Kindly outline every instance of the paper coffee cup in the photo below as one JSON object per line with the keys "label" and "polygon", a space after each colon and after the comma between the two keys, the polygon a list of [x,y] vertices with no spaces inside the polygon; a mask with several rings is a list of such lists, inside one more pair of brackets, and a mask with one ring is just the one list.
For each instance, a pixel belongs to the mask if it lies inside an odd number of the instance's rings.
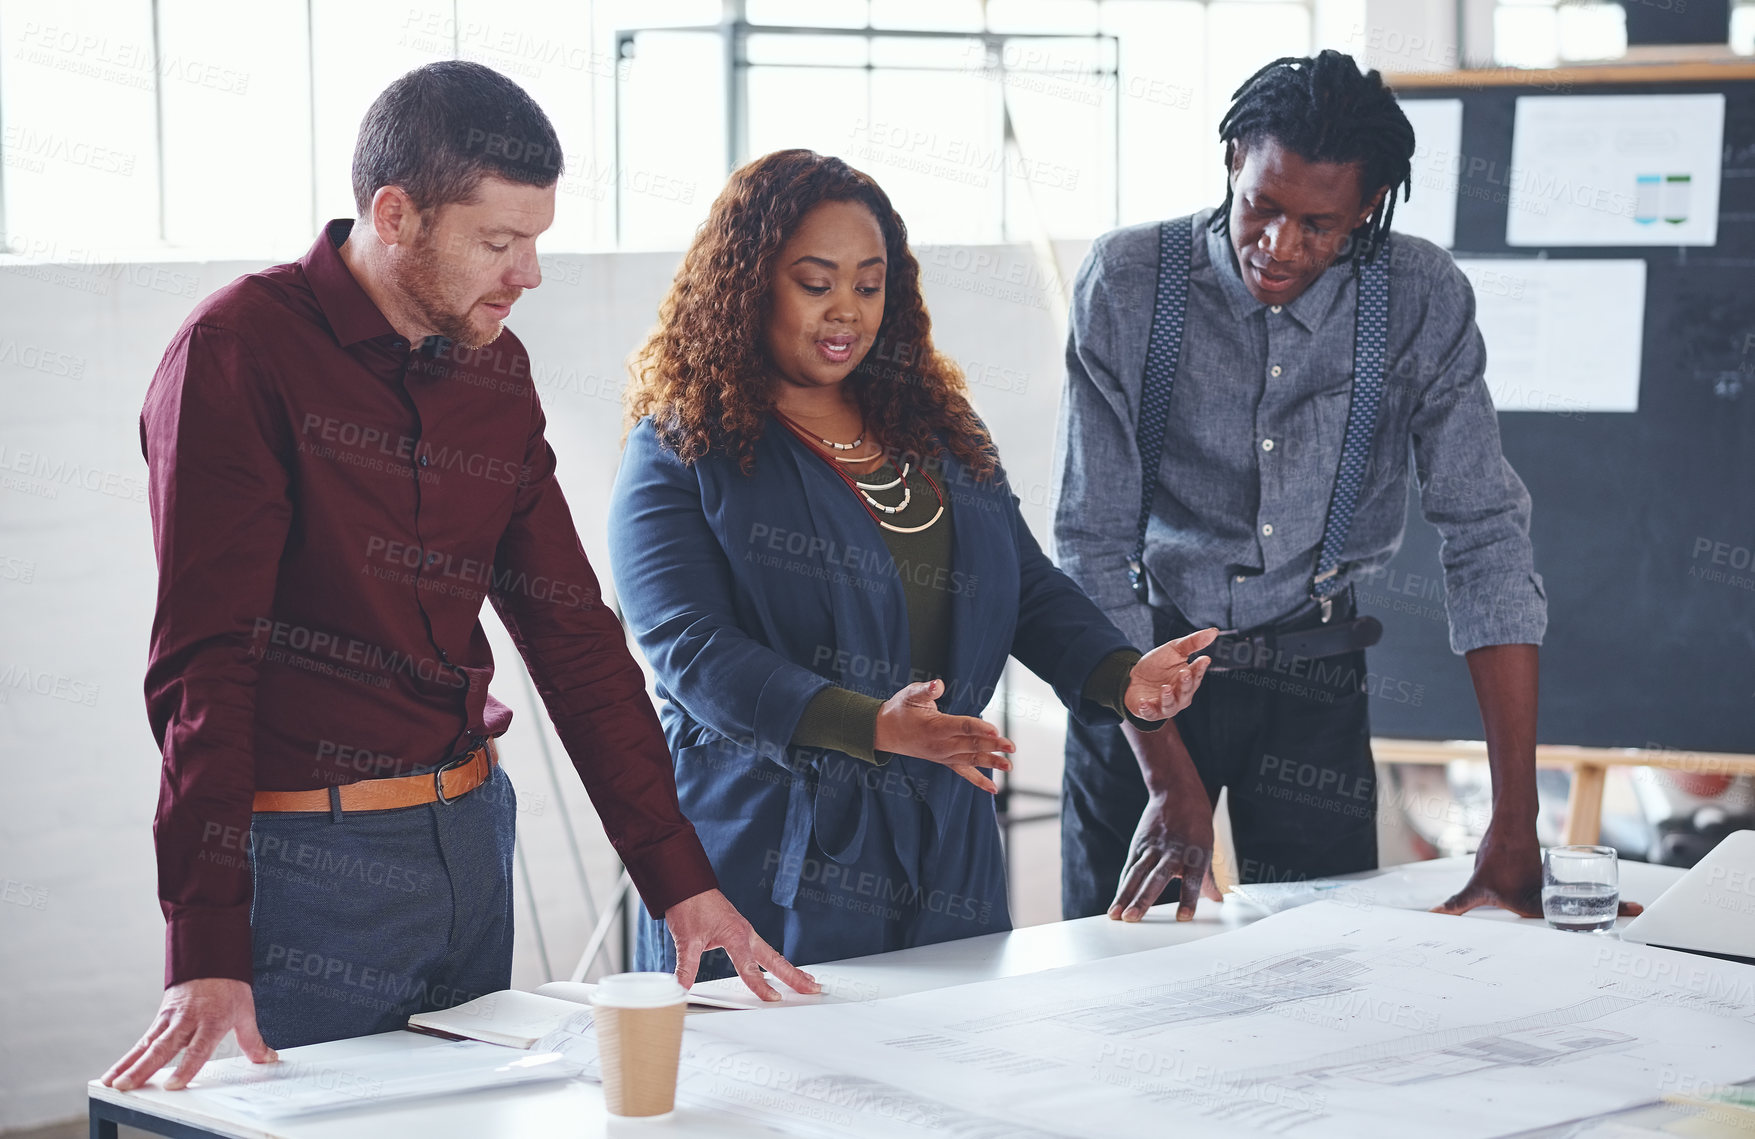
{"label": "paper coffee cup", "polygon": [[591,998],[606,1106],[613,1116],[648,1117],[663,1115],[673,1110],[687,991],[668,973],[640,972],[611,975],[600,980]]}

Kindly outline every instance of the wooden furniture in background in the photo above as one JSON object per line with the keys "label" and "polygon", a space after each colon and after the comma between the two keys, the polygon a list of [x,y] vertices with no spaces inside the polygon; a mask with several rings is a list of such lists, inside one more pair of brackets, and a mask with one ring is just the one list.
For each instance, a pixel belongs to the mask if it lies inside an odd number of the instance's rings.
{"label": "wooden furniture in background", "polygon": [[[1622,749],[1545,745],[1537,746],[1537,766],[1569,768],[1573,777],[1563,838],[1567,844],[1595,844],[1599,838],[1604,787],[1610,767],[1643,767],[1701,775],[1755,775],[1755,755],[1639,749]],[[1486,761],[1486,745],[1478,741],[1434,741],[1374,738],[1373,753],[1378,763],[1446,764],[1458,760]]]}

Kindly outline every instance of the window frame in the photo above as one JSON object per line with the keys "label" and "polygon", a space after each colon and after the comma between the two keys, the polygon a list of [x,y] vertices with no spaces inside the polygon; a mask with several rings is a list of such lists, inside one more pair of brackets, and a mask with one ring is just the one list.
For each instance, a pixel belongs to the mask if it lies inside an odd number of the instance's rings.
{"label": "window frame", "polygon": [[[1091,76],[1114,87],[1120,82],[1120,37],[1110,33],[1032,33],[914,29],[829,27],[787,24],[758,24],[739,18],[708,25],[643,27],[616,29],[614,55],[619,67],[636,59],[636,37],[649,32],[711,34],[720,38],[725,78],[723,129],[728,165],[726,176],[749,160],[749,73],[752,68],[826,70],[900,73],[923,71],[956,72],[958,68],[927,65],[900,66],[870,62],[872,41],[921,40],[932,42],[981,42],[985,55],[981,76],[998,86],[1002,110],[1001,149],[1016,140],[1006,75]],[[748,56],[749,36],[826,36],[863,39],[867,44],[866,63],[750,63]],[[1088,40],[1097,48],[1099,64],[1080,72],[1007,66],[1006,45],[1036,41],[1061,43]],[[1117,224],[1121,210],[1120,145],[1121,129],[1121,99],[1116,97],[1109,116],[1110,228]],[[614,89],[611,112],[612,129],[611,158],[617,169],[622,165],[624,93],[619,82]],[[1030,236],[1011,233],[1009,178],[999,179],[1001,241],[1025,240]],[[618,186],[611,225],[612,240],[619,248],[623,233],[623,202]]]}

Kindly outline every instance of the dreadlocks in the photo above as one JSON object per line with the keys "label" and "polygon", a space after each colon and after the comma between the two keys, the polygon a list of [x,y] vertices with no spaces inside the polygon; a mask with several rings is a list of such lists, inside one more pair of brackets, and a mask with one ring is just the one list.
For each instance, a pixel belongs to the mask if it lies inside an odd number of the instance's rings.
{"label": "dreadlocks", "polygon": [[[1352,233],[1348,251],[1336,261],[1348,261],[1356,251],[1361,262],[1371,262],[1389,230],[1399,188],[1405,199],[1411,195],[1411,160],[1415,146],[1414,129],[1375,69],[1362,74],[1351,55],[1326,49],[1314,58],[1284,57],[1260,69],[1232,94],[1234,102],[1219,125],[1228,173],[1232,168],[1237,147],[1268,137],[1309,162],[1362,164],[1362,185],[1367,196],[1387,185],[1389,192],[1364,224]],[[1211,222],[1211,229],[1227,233],[1232,194],[1228,178],[1224,203]]]}

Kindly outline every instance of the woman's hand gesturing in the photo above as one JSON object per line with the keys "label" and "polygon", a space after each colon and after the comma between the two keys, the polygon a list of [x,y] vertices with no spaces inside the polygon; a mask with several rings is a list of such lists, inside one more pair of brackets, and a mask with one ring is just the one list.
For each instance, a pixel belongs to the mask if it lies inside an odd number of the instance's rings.
{"label": "woman's hand gesturing", "polygon": [[1208,628],[1168,642],[1145,654],[1132,670],[1124,699],[1126,710],[1146,720],[1163,720],[1171,718],[1188,706],[1209,666],[1211,657],[1190,662],[1188,658],[1208,646],[1217,636],[1217,628]]}
{"label": "woman's hand gesturing", "polygon": [[937,708],[935,701],[945,691],[942,679],[908,685],[889,698],[879,710],[875,736],[876,750],[903,754],[945,765],[975,786],[994,794],[997,786],[978,769],[984,767],[1010,771],[1013,765],[1007,755],[1017,749],[1012,741],[1001,736],[997,728],[976,717],[946,715]]}

